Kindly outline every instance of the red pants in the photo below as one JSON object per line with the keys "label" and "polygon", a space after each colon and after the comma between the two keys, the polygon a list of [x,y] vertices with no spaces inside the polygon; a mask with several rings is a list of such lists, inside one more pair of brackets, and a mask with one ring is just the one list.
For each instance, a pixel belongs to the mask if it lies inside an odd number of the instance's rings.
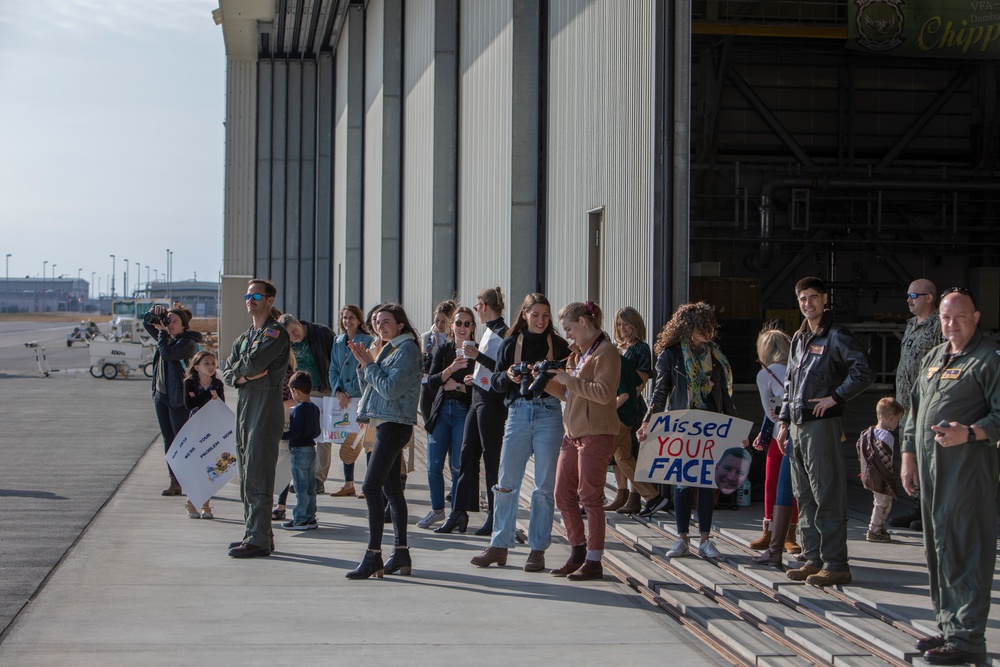
{"label": "red pants", "polygon": [[[557,466],[555,489],[555,502],[561,513],[563,521],[567,528],[568,540],[571,546],[578,546],[586,543],[588,551],[600,551],[604,548],[606,528],[604,505],[604,490],[608,463],[614,449],[614,435],[591,435],[575,439],[563,438]],[[580,510],[580,504],[586,509],[589,537],[586,533]]]}

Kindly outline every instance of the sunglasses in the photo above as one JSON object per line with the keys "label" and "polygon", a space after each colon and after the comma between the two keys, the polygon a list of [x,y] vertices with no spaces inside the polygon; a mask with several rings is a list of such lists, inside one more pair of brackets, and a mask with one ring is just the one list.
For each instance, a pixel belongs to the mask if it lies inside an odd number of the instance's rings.
{"label": "sunglasses", "polygon": [[906,294],[907,298],[914,300],[921,296],[928,295],[932,295],[929,293],[908,293]]}
{"label": "sunglasses", "polygon": [[952,287],[945,290],[940,294],[942,299],[947,295],[954,293],[964,294],[962,295],[968,296],[973,303],[974,308],[976,308],[976,303],[974,298],[972,294],[968,289],[961,287]]}
{"label": "sunglasses", "polygon": [[473,322],[469,321],[456,321],[454,324],[459,327],[467,328],[471,328],[473,326]]}
{"label": "sunglasses", "polygon": [[259,293],[255,293],[253,294],[245,294],[245,300],[248,301],[252,300],[257,301],[261,301],[265,296]]}

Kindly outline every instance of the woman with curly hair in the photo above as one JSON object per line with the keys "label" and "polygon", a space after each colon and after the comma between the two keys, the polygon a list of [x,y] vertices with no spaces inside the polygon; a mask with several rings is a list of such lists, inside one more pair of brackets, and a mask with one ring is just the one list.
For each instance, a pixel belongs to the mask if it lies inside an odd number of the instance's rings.
{"label": "woman with curly hair", "polygon": [[[640,442],[646,439],[651,415],[667,410],[699,409],[730,415],[736,414],[732,398],[733,384],[731,366],[714,341],[718,328],[713,306],[703,302],[681,305],[658,335],[654,349],[658,356],[656,364],[656,381],[649,409],[637,433]],[[677,485],[674,490],[675,518],[679,539],[667,553],[667,557],[680,557],[689,552],[689,530],[692,500],[690,487]],[[698,551],[705,558],[719,558],[721,554],[709,538],[712,523],[715,488],[697,488],[697,511],[701,539]]]}

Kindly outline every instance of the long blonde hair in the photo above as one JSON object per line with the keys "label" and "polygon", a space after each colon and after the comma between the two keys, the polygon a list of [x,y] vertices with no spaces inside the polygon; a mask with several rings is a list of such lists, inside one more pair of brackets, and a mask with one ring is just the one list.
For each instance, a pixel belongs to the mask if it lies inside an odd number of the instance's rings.
{"label": "long blonde hair", "polygon": [[765,368],[775,363],[786,364],[790,353],[790,340],[788,336],[776,321],[766,323],[758,335],[756,342],[756,349],[758,360]]}

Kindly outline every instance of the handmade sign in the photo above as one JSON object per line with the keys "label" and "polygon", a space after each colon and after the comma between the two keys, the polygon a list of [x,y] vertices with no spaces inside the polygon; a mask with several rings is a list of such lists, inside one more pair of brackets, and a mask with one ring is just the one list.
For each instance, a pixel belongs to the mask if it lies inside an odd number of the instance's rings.
{"label": "handmade sign", "polygon": [[[490,329],[487,326],[478,346],[479,352],[496,361],[497,354],[502,338],[495,333]],[[476,385],[484,389],[489,389],[492,375],[491,371],[478,362],[476,362],[473,375],[473,380]]]}
{"label": "handmade sign", "polygon": [[166,460],[188,498],[195,507],[200,507],[230,480],[237,472],[236,458],[235,415],[222,400],[211,400],[190,418],[176,435],[171,447],[166,454]]}
{"label": "handmade sign", "polygon": [[725,493],[733,493],[740,485],[749,473],[750,455],[743,445],[752,427],[752,422],[719,413],[699,410],[682,410],[660,413],[652,416],[647,427],[647,437],[640,445],[635,474],[635,481],[709,488],[716,487]]}

